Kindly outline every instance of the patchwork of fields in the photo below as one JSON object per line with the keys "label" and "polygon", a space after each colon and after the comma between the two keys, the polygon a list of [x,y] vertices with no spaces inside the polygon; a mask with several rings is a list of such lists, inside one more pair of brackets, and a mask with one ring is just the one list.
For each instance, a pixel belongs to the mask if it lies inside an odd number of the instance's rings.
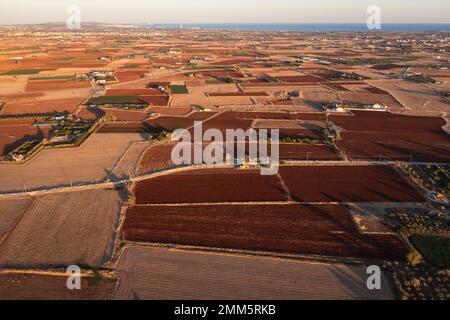
{"label": "patchwork of fields", "polygon": [[[161,29],[115,26],[86,25],[86,32],[64,32],[58,24],[0,28],[0,299],[255,299],[342,299],[449,298],[448,271],[437,269],[444,267],[448,228],[448,185],[450,154],[448,48],[446,33],[316,33]],[[203,150],[221,134],[226,141],[228,130],[267,132],[268,155],[261,150],[259,163],[253,165],[249,138],[236,134],[233,156],[221,149],[205,151],[231,163],[174,164],[175,130],[186,129],[194,140],[194,124],[201,122],[203,132],[214,129],[213,141],[202,141]],[[72,264],[83,268],[82,290],[67,291],[65,269]],[[382,290],[368,290],[366,283],[368,265],[383,265]],[[279,130],[279,169],[275,175],[262,175],[265,160],[277,143],[276,135]],[[194,146],[187,148],[194,163]]]}

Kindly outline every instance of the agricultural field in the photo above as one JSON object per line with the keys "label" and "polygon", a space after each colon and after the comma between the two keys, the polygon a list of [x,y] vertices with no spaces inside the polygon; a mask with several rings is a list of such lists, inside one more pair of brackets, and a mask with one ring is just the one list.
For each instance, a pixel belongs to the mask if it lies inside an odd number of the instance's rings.
{"label": "agricultural field", "polygon": [[53,130],[53,126],[34,126],[34,120],[0,120],[0,157],[6,155],[15,149],[21,146],[25,141],[41,140],[49,137],[49,133]]}
{"label": "agricultural field", "polygon": [[4,163],[0,164],[0,174],[3,182],[0,186],[0,192],[8,193],[26,190],[35,190],[88,183],[102,182],[109,178],[112,179],[111,173],[114,168],[132,142],[139,142],[145,139],[140,133],[96,133],[79,147],[75,147],[43,149],[35,156],[23,164],[14,164]]}
{"label": "agricultural field", "polygon": [[209,123],[209,119],[216,116],[218,114],[214,112],[195,112],[184,116],[160,116],[156,118],[147,120],[144,123],[144,125],[149,131],[153,131],[157,132],[163,130],[172,132],[178,129],[187,129],[193,127],[196,121],[201,121],[205,123],[205,119]]}
{"label": "agricultural field", "polygon": [[123,180],[129,179],[130,177],[135,176],[136,171],[139,160],[142,156],[149,146],[149,142],[133,142],[118,163],[112,172],[112,174],[116,179]]}
{"label": "agricultural field", "polygon": [[6,236],[13,226],[18,222],[29,207],[33,200],[29,197],[18,197],[15,198],[0,199],[0,213],[1,211],[0,220],[0,244],[3,237]]}
{"label": "agricultural field", "polygon": [[[0,26],[0,299],[262,299],[450,299],[448,263],[450,128],[448,32],[310,32],[169,28],[141,24],[123,25],[84,23],[81,32],[67,32],[65,23]],[[264,150],[259,149],[259,162],[252,163],[250,139],[235,136],[233,163],[208,164],[205,160],[194,162],[194,145],[182,150],[173,133],[178,129],[186,129],[194,140],[194,123],[201,122],[203,134],[210,128],[220,132],[254,129],[268,131],[267,152],[270,157],[279,131],[279,168],[275,175],[264,175],[266,168]],[[83,268],[82,291],[67,291],[65,269],[75,263]],[[368,265],[382,266],[382,290],[367,291]],[[202,151],[230,161],[226,151],[206,149],[211,143],[202,141]],[[172,151],[187,158],[178,166],[172,160]],[[191,160],[183,152],[191,150]]]}
{"label": "agricultural field", "polygon": [[26,92],[36,92],[56,90],[66,89],[83,88],[88,88],[92,85],[87,81],[62,80],[39,80],[40,78],[30,80],[26,88]]}
{"label": "agricultural field", "polygon": [[5,268],[19,268],[56,267],[77,264],[81,266],[98,266],[110,259],[113,250],[115,231],[117,227],[120,210],[127,193],[123,190],[105,189],[56,193],[33,197],[24,214],[22,208],[17,206],[18,214],[23,215],[6,234],[0,244],[0,267]]}
{"label": "agricultural field", "polygon": [[330,120],[344,130],[340,132],[340,137],[337,141],[337,146],[345,152],[348,157],[352,159],[375,160],[391,160],[425,162],[441,162],[446,163],[450,161],[450,137],[442,128],[445,124],[444,119],[437,117],[417,117],[378,112],[354,111],[355,116],[344,116],[336,115],[330,116]]}
{"label": "agricultural field", "polygon": [[412,244],[416,247],[426,260],[430,262],[434,266],[443,269],[450,269],[450,238],[442,236],[413,235],[411,239]]}
{"label": "agricultural field", "polygon": [[392,80],[388,81],[377,81],[375,86],[388,92],[399,101],[408,107],[408,113],[415,115],[422,115],[420,114],[438,116],[447,111],[449,106],[449,101],[438,95],[436,93],[433,89],[428,86],[411,81],[397,80]]}
{"label": "agricultural field", "polygon": [[336,161],[340,160],[340,156],[335,152],[329,146],[321,144],[304,144],[294,143],[290,144],[284,143],[279,144],[280,160],[288,160],[305,161],[315,160],[322,161],[331,160]]}
{"label": "agricultural field", "polygon": [[173,149],[176,145],[176,143],[160,143],[162,144],[153,145],[147,148],[140,159],[137,168],[137,175],[147,174],[168,169],[176,167],[172,161],[171,154]]}
{"label": "agricultural field", "polygon": [[[104,278],[97,280],[91,277],[83,277],[81,280],[81,286],[82,290],[68,290],[66,284],[67,280],[67,276],[63,275],[48,275],[36,273],[14,273],[2,272],[0,275],[0,300],[105,300],[110,298],[115,288],[117,280],[112,278]],[[39,290],[30,290],[30,288],[39,288]]]}
{"label": "agricultural field", "polygon": [[51,113],[58,112],[58,113],[67,112],[71,113],[75,112],[78,106],[83,102],[84,98],[72,98],[68,99],[54,99],[50,100],[24,99],[14,100],[7,102],[3,108],[0,112],[0,115],[9,115],[13,116],[16,115],[39,114]]}
{"label": "agricultural field", "polygon": [[389,300],[394,298],[387,284],[387,278],[383,276],[383,290],[367,291],[365,284],[365,268],[355,265],[312,263],[282,259],[275,259],[264,257],[230,255],[217,253],[200,253],[178,250],[172,250],[131,246],[124,249],[117,266],[119,273],[120,283],[114,299],[158,299],[183,300],[190,299],[213,300],[233,300],[237,299],[256,300],[286,299],[303,300],[313,300],[320,299],[329,300],[354,299],[358,300],[369,299]]}
{"label": "agricultural field", "polygon": [[[286,201],[287,197],[277,176],[262,176],[259,169],[242,170],[232,169],[206,169],[202,170],[188,170],[172,174],[157,177],[138,182],[134,188],[134,192],[137,204],[181,203],[203,203],[226,202],[246,202],[253,201],[257,202],[274,201]],[[173,188],[174,185],[179,185],[178,190]]]}
{"label": "agricultural field", "polygon": [[140,241],[177,244],[207,247],[215,247],[245,250],[279,252],[306,255],[318,255],[361,258],[402,260],[407,252],[399,238],[393,235],[377,235],[363,236],[357,231],[347,208],[338,205],[278,204],[201,205],[157,206],[139,205],[139,195],[137,205],[129,208],[123,231],[126,239],[133,241]]}
{"label": "agricultural field", "polygon": [[395,170],[391,167],[387,166],[280,166],[280,174],[290,192],[291,196],[297,201],[302,202],[425,202],[424,198],[417,192],[411,184]]}

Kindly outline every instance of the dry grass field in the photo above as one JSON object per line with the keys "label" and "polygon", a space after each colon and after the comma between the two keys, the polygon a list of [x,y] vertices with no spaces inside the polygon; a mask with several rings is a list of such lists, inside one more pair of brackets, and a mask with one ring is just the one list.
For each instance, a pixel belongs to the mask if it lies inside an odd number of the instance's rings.
{"label": "dry grass field", "polygon": [[[35,197],[23,216],[10,232],[5,236],[0,244],[0,266],[11,268],[64,267],[74,264],[82,266],[99,266],[108,260],[112,253],[115,235],[121,206],[126,195],[124,190],[104,189],[49,194]],[[17,207],[19,213],[21,208]]]}
{"label": "dry grass field", "polygon": [[149,146],[149,142],[134,142],[130,146],[114,169],[113,174],[116,178],[121,179],[127,179],[132,176],[134,176],[138,165],[139,160],[143,154]]}
{"label": "dry grass field", "polygon": [[28,80],[28,76],[24,76],[14,77],[10,76],[8,77],[0,77],[0,97],[4,96],[15,95],[24,93],[27,85]]}
{"label": "dry grass field", "polygon": [[79,147],[74,148],[52,149],[43,149],[34,157],[24,164],[0,164],[0,176],[3,182],[0,186],[0,192],[9,192],[36,189],[42,189],[60,186],[70,186],[71,184],[88,183],[103,181],[108,177],[113,178],[110,174],[129,146],[133,142],[143,141],[143,137],[137,133],[126,133],[108,134],[96,133]]}
{"label": "dry grass field", "polygon": [[23,114],[33,114],[57,112],[73,112],[76,110],[77,106],[81,104],[85,98],[74,98],[70,99],[54,99],[48,100],[26,99],[15,100],[10,102],[6,103],[1,113],[2,114],[10,115]]}
{"label": "dry grass field", "polygon": [[211,253],[200,253],[184,251],[139,247],[132,246],[125,249],[121,256],[117,266],[120,279],[120,285],[115,295],[115,299],[163,299],[186,300],[198,299],[205,300],[233,300],[246,299],[253,300],[286,299],[290,300],[329,299],[393,299],[393,295],[385,279],[383,279],[382,290],[368,291],[366,285],[366,269],[362,266],[354,266],[339,264],[331,264],[313,263],[290,260]]}
{"label": "dry grass field", "polygon": [[22,216],[28,208],[32,201],[32,199],[28,197],[22,197],[18,198],[0,199],[0,243],[3,236],[6,235],[16,222],[18,222]]}
{"label": "dry grass field", "polygon": [[386,80],[384,81],[375,81],[371,83],[375,86],[388,92],[394,97],[408,108],[407,113],[417,115],[440,115],[444,112],[448,112],[449,108],[449,102],[442,97],[441,97],[429,86],[413,82],[400,80]]}

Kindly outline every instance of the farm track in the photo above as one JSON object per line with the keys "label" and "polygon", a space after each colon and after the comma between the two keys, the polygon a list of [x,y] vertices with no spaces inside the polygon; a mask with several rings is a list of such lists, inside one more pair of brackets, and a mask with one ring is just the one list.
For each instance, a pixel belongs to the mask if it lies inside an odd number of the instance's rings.
{"label": "farm track", "polygon": [[[138,182],[152,178],[165,175],[169,175],[177,172],[186,171],[197,169],[232,168],[232,166],[230,165],[197,165],[178,168],[172,168],[146,174],[136,175],[136,176],[111,182],[105,180],[100,182],[86,183],[81,183],[77,185],[70,186],[70,184],[51,188],[42,188],[38,190],[31,191],[11,192],[0,192],[0,198],[14,197],[26,195],[30,195],[30,196],[55,192],[66,192],[76,190],[85,190],[109,187],[120,187],[128,183]],[[358,160],[360,161],[286,161],[285,166],[352,166],[356,165],[361,166],[396,166],[397,162],[382,161],[382,162]],[[409,165],[442,165],[442,163],[418,162],[413,162]],[[446,163],[445,165],[450,165],[450,163]]]}

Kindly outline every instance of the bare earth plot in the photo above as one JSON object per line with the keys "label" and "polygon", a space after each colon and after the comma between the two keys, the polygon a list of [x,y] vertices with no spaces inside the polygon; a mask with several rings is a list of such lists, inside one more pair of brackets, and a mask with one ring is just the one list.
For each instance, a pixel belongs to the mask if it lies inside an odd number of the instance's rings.
{"label": "bare earth plot", "polygon": [[9,233],[0,244],[0,267],[17,268],[54,267],[76,264],[80,266],[97,266],[102,264],[110,258],[113,248],[115,234],[121,207],[125,196],[122,191],[110,189],[76,192],[58,193],[36,197],[18,224]]}
{"label": "bare earth plot", "polygon": [[157,243],[162,243],[258,251],[279,252],[295,254],[306,254],[339,257],[350,257],[362,259],[383,259],[403,260],[407,251],[398,237],[394,235],[362,235],[357,229],[347,208],[339,205],[319,205],[297,204],[290,205],[272,204],[221,205],[183,205],[135,206],[128,208],[126,220],[123,229],[123,235],[127,240]]}
{"label": "bare earth plot", "polygon": [[91,278],[81,278],[81,290],[68,290],[66,284],[67,276],[56,276],[33,274],[1,273],[0,276],[0,300],[104,300],[110,297],[115,287],[117,280],[108,278],[101,279],[100,281],[94,283]]}
{"label": "bare earth plot", "polygon": [[43,149],[33,158],[24,164],[0,164],[0,179],[2,183],[0,186],[0,192],[14,192],[33,189],[42,189],[61,186],[70,186],[70,184],[89,183],[104,181],[107,177],[114,178],[110,174],[129,146],[132,142],[144,140],[139,133],[134,133],[106,134],[97,133],[87,140],[84,144],[77,148]]}
{"label": "bare earth plot", "polygon": [[281,166],[280,173],[292,195],[295,200],[301,202],[412,202],[424,202],[424,198],[409,184],[407,180],[391,167],[387,166]]}
{"label": "bare earth plot", "polygon": [[175,166],[171,158],[171,154],[173,149],[176,145],[176,143],[172,143],[168,142],[170,143],[165,143],[151,146],[144,152],[137,167],[137,175],[146,174],[158,171],[168,169],[176,167]]}
{"label": "bare earth plot", "polygon": [[182,251],[140,247],[128,247],[122,254],[117,266],[120,278],[120,285],[115,295],[115,299],[173,299],[177,300],[196,299],[217,300],[248,299],[252,300],[287,299],[299,300],[314,299],[393,299],[393,295],[386,281],[383,281],[382,290],[368,291],[366,285],[366,269],[361,266],[352,266],[337,264],[317,264],[288,260],[210,253],[198,253]]}
{"label": "bare earth plot", "polygon": [[280,181],[277,176],[265,176],[261,174],[259,169],[240,170],[230,169],[221,169],[191,170],[157,177],[138,182],[134,189],[137,204],[181,203],[202,203],[225,202],[240,202],[253,201],[257,202],[274,201],[287,201],[287,197]]}

